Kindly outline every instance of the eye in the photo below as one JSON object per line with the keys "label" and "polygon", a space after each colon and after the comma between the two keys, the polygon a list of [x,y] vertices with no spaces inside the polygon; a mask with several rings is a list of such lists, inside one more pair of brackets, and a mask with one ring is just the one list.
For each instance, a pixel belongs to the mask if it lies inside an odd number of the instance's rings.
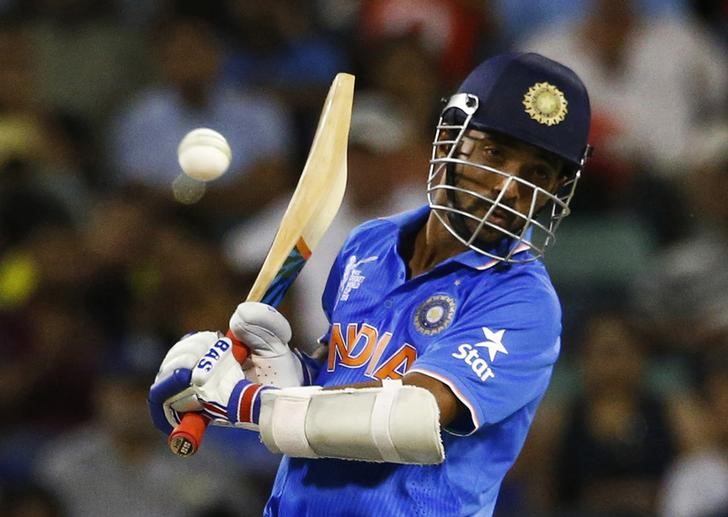
{"label": "eye", "polygon": [[500,148],[492,145],[486,145],[481,147],[481,151],[484,156],[488,158],[493,160],[502,159],[503,153]]}
{"label": "eye", "polygon": [[544,166],[537,166],[529,169],[528,174],[528,179],[533,183],[542,188],[546,187],[550,184],[552,175],[550,169]]}

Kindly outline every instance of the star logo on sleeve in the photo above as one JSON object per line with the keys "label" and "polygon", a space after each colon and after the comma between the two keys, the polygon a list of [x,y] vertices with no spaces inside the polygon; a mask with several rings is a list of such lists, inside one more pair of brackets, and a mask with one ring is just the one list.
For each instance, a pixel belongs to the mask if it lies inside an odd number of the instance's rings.
{"label": "star logo on sleeve", "polygon": [[474,347],[484,347],[488,349],[489,358],[492,364],[498,352],[508,355],[508,351],[502,342],[505,331],[505,329],[494,332],[486,327],[481,327],[485,337],[485,341],[475,343]]}

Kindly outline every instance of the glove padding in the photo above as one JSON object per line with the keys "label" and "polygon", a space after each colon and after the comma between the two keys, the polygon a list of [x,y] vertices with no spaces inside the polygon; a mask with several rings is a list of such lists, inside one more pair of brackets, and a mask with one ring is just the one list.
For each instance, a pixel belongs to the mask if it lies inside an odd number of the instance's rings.
{"label": "glove padding", "polygon": [[157,380],[150,390],[149,405],[155,426],[167,434],[178,424],[182,413],[192,411],[199,412],[212,421],[213,425],[236,426],[257,430],[257,422],[260,405],[260,393],[270,387],[247,381],[242,369],[232,353],[232,344],[229,338],[219,338],[209,346],[206,353],[198,359],[194,368],[177,368],[172,374]]}
{"label": "glove padding", "polygon": [[148,405],[154,425],[166,434],[170,433],[180,420],[180,414],[169,407],[173,402],[187,399],[190,405],[195,400],[189,400],[192,394],[186,390],[190,387],[191,371],[199,360],[222,335],[218,332],[206,331],[187,334],[171,347],[163,359],[148,396]]}
{"label": "glove padding", "polygon": [[229,322],[231,331],[236,338],[247,345],[251,352],[248,360],[243,366],[246,378],[254,382],[282,387],[300,386],[311,382],[311,376],[300,355],[288,346],[292,334],[290,325],[284,316],[271,306],[256,302],[245,302],[238,305]]}
{"label": "glove padding", "polygon": [[247,380],[241,366],[234,357],[231,342],[227,337],[217,341],[213,346],[198,362],[190,375],[191,390],[198,405],[197,409],[188,405],[189,399],[180,399],[170,404],[172,410],[179,411],[197,410],[212,420],[212,425],[235,426],[256,430],[260,408],[260,394],[267,389],[277,389],[271,386],[266,386]]}
{"label": "glove padding", "polygon": [[[250,355],[242,370],[232,356],[230,340],[222,337],[221,333],[205,331],[187,335],[172,347],[163,360],[149,395],[149,407],[154,425],[168,435],[179,422],[183,412],[197,411],[206,415],[219,425],[244,420],[235,416],[229,419],[226,413],[231,391],[238,382],[245,379],[254,384],[267,384],[283,387],[310,384],[312,375],[300,354],[293,352],[288,345],[292,333],[289,322],[274,307],[256,302],[244,302],[238,306],[230,320],[230,328],[234,335],[250,349]],[[257,399],[250,390],[244,390],[246,399]]]}
{"label": "glove padding", "polygon": [[154,383],[149,390],[148,405],[154,425],[164,433],[169,434],[180,421],[182,412],[200,410],[200,406],[191,388],[192,370],[201,362],[209,360],[208,355],[221,354],[220,347],[230,348],[230,341],[217,332],[205,331],[186,335],[170,349],[163,360]]}
{"label": "glove padding", "polygon": [[290,324],[283,315],[270,305],[257,302],[244,302],[238,305],[229,322],[229,327],[235,337],[247,345],[251,352],[260,357],[270,358],[287,354],[290,350],[288,344],[292,335]]}
{"label": "glove padding", "polygon": [[161,364],[158,372],[155,378],[155,383],[160,380],[169,376],[176,370],[185,368],[191,370],[197,363],[202,355],[206,353],[215,342],[223,336],[221,333],[210,331],[202,331],[184,335],[179,341],[172,346],[165,356]]}

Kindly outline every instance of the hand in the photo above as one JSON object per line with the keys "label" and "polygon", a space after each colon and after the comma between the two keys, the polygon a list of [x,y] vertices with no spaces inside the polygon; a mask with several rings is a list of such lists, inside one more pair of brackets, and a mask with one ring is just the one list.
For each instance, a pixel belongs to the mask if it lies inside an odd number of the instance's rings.
{"label": "hand", "polygon": [[291,327],[285,317],[272,306],[257,302],[245,302],[238,305],[229,322],[229,328],[238,339],[247,345],[251,353],[264,358],[278,357],[287,354],[290,350],[288,343],[292,337]]}
{"label": "hand", "polygon": [[[205,337],[207,348],[204,354],[196,358],[192,368],[187,367],[190,363],[186,363],[165,376],[160,375],[150,390],[149,405],[155,426],[168,435],[179,422],[182,413],[193,411],[200,413],[217,425],[235,425],[257,430],[257,418],[259,410],[259,393],[269,387],[247,381],[242,369],[233,356],[231,340],[227,338],[218,338],[218,334],[208,333]],[[174,347],[195,349],[199,342],[193,346],[180,342]]]}
{"label": "hand", "polygon": [[222,335],[216,332],[204,331],[186,335],[169,350],[162,362],[154,383],[150,389],[148,403],[152,419],[156,427],[166,434],[170,433],[173,427],[179,423],[180,415],[170,407],[173,402],[180,402],[177,407],[182,407],[185,401],[189,406],[193,406],[196,401],[190,391],[191,371],[196,365],[201,357],[219,340]]}
{"label": "hand", "polygon": [[[245,302],[238,306],[230,321],[230,328],[234,335],[250,349],[251,354],[245,364],[245,378],[254,383],[267,384],[283,387],[310,384],[311,375],[300,356],[294,353],[287,344],[291,337],[291,328],[286,319],[272,307],[258,302]],[[221,339],[222,334],[214,332],[200,332],[186,336],[171,348],[163,361],[149,395],[149,408],[155,426],[167,435],[180,421],[181,413],[192,411],[202,412],[214,420],[220,415],[220,411],[204,411],[200,401],[216,396],[218,404],[225,400],[217,394],[203,394],[198,398],[192,386],[196,381],[197,386],[204,384],[201,374],[192,379],[192,370],[200,363],[203,367],[212,365],[211,358],[206,357],[206,352],[216,350],[215,346],[219,341],[230,343],[228,339]]]}
{"label": "hand", "polygon": [[176,343],[172,346],[163,359],[158,372],[155,378],[155,383],[160,380],[165,378],[172,374],[176,369],[186,369],[191,370],[195,366],[202,355],[206,353],[215,342],[222,337],[222,333],[210,331],[201,331],[188,334],[184,336]]}
{"label": "hand", "polygon": [[[232,353],[232,345],[228,337],[218,341],[210,351],[202,357],[191,373],[191,389],[198,403],[198,410],[211,420],[213,425],[232,425],[258,431],[257,425],[260,408],[260,395],[264,390],[276,388],[247,380],[244,372]],[[179,411],[196,410],[186,405],[184,399],[171,403],[171,409]]]}
{"label": "hand", "polygon": [[249,359],[243,366],[246,378],[254,382],[282,387],[300,386],[311,382],[311,376],[300,355],[291,350],[288,344],[291,338],[291,328],[284,316],[271,306],[256,302],[244,302],[239,305],[230,320],[230,329],[235,337],[247,345],[250,351]]}

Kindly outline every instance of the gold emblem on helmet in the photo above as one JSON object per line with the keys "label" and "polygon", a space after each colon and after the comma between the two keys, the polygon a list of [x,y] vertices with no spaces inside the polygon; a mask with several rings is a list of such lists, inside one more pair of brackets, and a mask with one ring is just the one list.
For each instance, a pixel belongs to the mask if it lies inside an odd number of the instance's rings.
{"label": "gold emblem on helmet", "polygon": [[530,87],[524,96],[523,101],[526,113],[534,120],[541,124],[550,126],[558,124],[564,120],[567,114],[567,101],[562,91],[550,83],[545,82],[537,83]]}

